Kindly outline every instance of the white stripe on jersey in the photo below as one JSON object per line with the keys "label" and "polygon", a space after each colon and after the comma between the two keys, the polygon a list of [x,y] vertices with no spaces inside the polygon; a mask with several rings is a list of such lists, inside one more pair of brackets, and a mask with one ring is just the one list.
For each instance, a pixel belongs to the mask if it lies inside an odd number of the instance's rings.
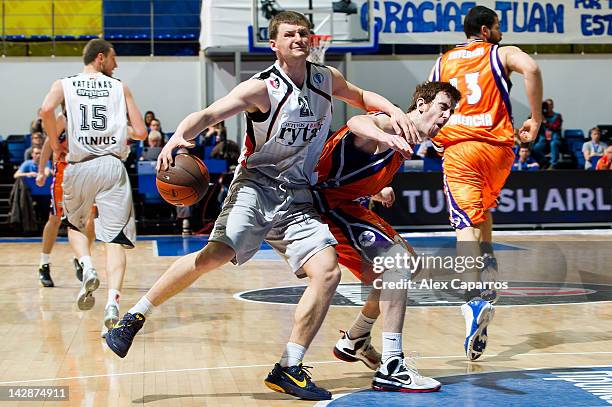
{"label": "white stripe on jersey", "polygon": [[102,73],[81,73],[74,76],[61,79],[64,94],[67,120],[66,127],[69,154],[67,159],[71,162],[79,162],[96,156],[113,155],[123,159],[127,158],[129,151],[127,143],[127,110],[122,83],[118,80],[107,76]]}
{"label": "white stripe on jersey", "polygon": [[245,143],[240,160],[242,167],[254,169],[273,179],[295,186],[307,186],[316,183],[317,179],[314,171],[327,138],[332,117],[332,75],[328,67],[307,62],[306,76],[301,88],[297,87],[282,70],[277,63],[253,77],[265,82],[270,100],[271,107],[268,113],[245,114],[247,120]]}

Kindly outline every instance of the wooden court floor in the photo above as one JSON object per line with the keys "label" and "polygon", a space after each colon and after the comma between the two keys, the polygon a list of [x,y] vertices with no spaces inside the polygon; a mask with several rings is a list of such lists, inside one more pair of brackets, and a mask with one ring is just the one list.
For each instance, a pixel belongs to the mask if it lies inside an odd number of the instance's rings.
{"label": "wooden court floor", "polygon": [[[97,244],[94,258],[103,282],[94,309],[86,312],[77,311],[74,299],[79,287],[70,263],[71,255],[67,243],[59,241],[52,255],[52,274],[57,287],[41,288],[37,279],[40,244],[36,242],[0,241],[0,330],[3,336],[0,348],[0,386],[25,386],[56,385],[69,386],[69,402],[22,402],[0,401],[0,405],[167,406],[304,406],[316,404],[271,392],[263,384],[263,380],[280,355],[291,330],[294,305],[240,300],[234,295],[243,291],[305,284],[293,276],[283,263],[272,259],[252,261],[241,267],[229,265],[202,278],[193,286],[157,309],[150,318],[125,359],[120,359],[107,349],[100,337],[103,309],[106,298],[102,245]],[[489,345],[483,360],[469,363],[463,354],[464,322],[457,305],[408,307],[404,331],[404,349],[419,352],[418,364],[422,374],[439,377],[486,372],[612,364],[612,297],[607,301],[592,302],[584,300],[559,305],[507,306],[499,306],[489,330]],[[550,233],[545,235],[496,235],[496,241],[522,249],[497,251],[502,277],[523,281],[554,281],[612,284],[612,234],[557,235]],[[308,352],[305,364],[312,365],[315,382],[337,394],[368,388],[373,374],[362,364],[349,364],[334,359],[331,350],[339,336],[338,331],[349,327],[359,309],[354,306],[332,306],[322,328]],[[121,299],[122,313],[139,299],[176,257],[159,255],[159,242],[147,239],[128,253],[128,270]],[[374,327],[373,344],[380,348],[380,328]],[[347,271],[343,276],[343,284],[356,281]],[[410,394],[396,395],[409,400]]]}

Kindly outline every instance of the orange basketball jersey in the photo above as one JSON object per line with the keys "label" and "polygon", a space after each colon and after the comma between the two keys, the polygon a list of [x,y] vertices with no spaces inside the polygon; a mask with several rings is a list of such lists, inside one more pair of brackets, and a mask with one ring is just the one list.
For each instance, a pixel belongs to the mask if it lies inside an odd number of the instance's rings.
{"label": "orange basketball jersey", "polygon": [[[350,201],[374,195],[391,183],[393,177],[400,167],[404,160],[401,154],[391,149],[377,154],[372,154],[364,152],[355,147],[354,142],[356,136],[345,125],[330,137],[325,145],[317,167],[318,181],[313,190],[323,193],[326,203],[318,202],[323,205],[323,210],[335,207],[341,201]],[[373,114],[386,114],[381,112],[374,112]]]}
{"label": "orange basketball jersey", "polygon": [[447,147],[460,142],[469,140],[482,141],[497,145],[513,146],[514,141],[511,106],[509,95],[511,84],[506,74],[498,54],[498,46],[479,40],[474,40],[464,44],[460,45],[449,51],[439,58],[434,69],[433,80],[449,82],[459,90],[463,95],[448,123],[441,130],[433,140],[437,146]]}

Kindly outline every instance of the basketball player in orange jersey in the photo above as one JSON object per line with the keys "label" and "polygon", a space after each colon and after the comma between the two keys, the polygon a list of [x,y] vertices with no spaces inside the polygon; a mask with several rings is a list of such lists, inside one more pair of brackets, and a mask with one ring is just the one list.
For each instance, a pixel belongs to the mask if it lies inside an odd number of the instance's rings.
{"label": "basketball player in orange jersey", "polygon": [[[463,25],[468,41],[447,52],[437,60],[430,76],[431,80],[450,82],[462,92],[463,96],[449,122],[433,140],[434,147],[443,153],[444,189],[450,214],[450,223],[456,229],[458,255],[476,257],[484,255],[485,268],[465,275],[466,279],[481,280],[480,272],[495,274],[497,266],[492,247],[492,219],[490,210],[496,206],[496,200],[510,172],[514,158],[512,113],[509,96],[511,84],[509,78],[512,72],[522,73],[532,115],[523,124],[518,132],[522,142],[530,142],[535,138],[542,120],[541,104],[542,100],[542,80],[539,65],[529,56],[515,46],[499,47],[501,35],[498,17],[494,11],[482,6],[477,6],[468,11]],[[466,336],[464,347],[468,360],[476,360],[483,354],[487,343],[487,327],[494,314],[493,304],[498,294],[486,285],[484,290],[470,290],[465,293],[466,304],[461,307],[466,321]]]}
{"label": "basketball player in orange jersey", "polygon": [[[63,214],[63,191],[62,186],[64,170],[68,164],[66,160],[67,149],[65,131],[65,116],[61,114],[57,116],[57,126],[60,134],[59,141],[63,151],[58,154],[53,154],[53,177],[51,188],[50,215],[43,229],[41,258],[39,272],[39,278],[43,286],[48,287],[53,287],[54,283],[51,277],[50,268],[50,255],[54,246],[61,223],[61,219]],[[50,139],[47,137],[44,142],[41,153],[41,162],[47,162],[51,157],[53,152],[50,143]],[[93,224],[93,217],[91,216],[86,225],[85,233],[91,244],[95,239]],[[45,185],[47,175],[41,167],[36,178],[36,184],[41,187]],[[77,277],[81,282],[83,269],[78,259],[74,258],[73,263]]]}
{"label": "basketball player in orange jersey", "polygon": [[[172,153],[176,148],[193,146],[192,140],[204,129],[236,114],[245,112],[246,122],[245,145],[228,194],[207,245],[201,250],[178,259],[156,283],[107,335],[106,342],[119,357],[125,357],[137,333],[142,327],[146,317],[153,309],[191,285],[204,273],[212,271],[233,260],[240,265],[246,262],[259,250],[262,241],[267,241],[287,262],[298,278],[308,277],[308,285],[296,308],[293,329],[282,356],[265,380],[265,384],[272,390],[311,400],[331,399],[331,392],[315,385],[302,363],[306,351],[322,323],[340,279],[340,271],[334,246],[337,242],[314,208],[310,188],[316,181],[315,168],[326,140],[332,116],[332,96],[365,110],[382,110],[390,115],[397,135],[404,133],[409,140],[419,139],[418,134],[401,110],[380,95],[359,88],[347,82],[340,72],[334,68],[308,62],[310,33],[310,22],[304,15],[286,10],[274,16],[269,24],[270,45],[277,58],[275,64],[238,85],[227,95],[200,112],[192,113],[183,120],[159,156],[158,167],[165,169],[173,162]],[[407,149],[409,141],[398,137],[398,142]]]}
{"label": "basketball player in orange jersey", "polygon": [[[388,115],[381,112],[373,112],[367,115],[355,116],[327,141],[317,168],[319,176],[313,191],[315,206],[338,242],[336,249],[340,262],[365,284],[373,284],[373,289],[353,325],[336,344],[333,354],[340,359],[351,362],[361,360],[371,369],[376,369],[372,385],[375,390],[410,392],[428,392],[440,390],[440,383],[434,379],[421,376],[409,359],[404,359],[402,347],[402,331],[406,307],[407,289],[380,285],[380,283],[407,281],[413,271],[399,265],[383,270],[375,269],[376,259],[394,258],[414,255],[412,248],[386,221],[357,202],[359,198],[372,196],[390,206],[394,199],[392,191],[380,192],[389,184],[411,150],[398,148],[397,138]],[[416,88],[407,116],[414,124],[423,139],[434,137],[449,119],[461,95],[455,87],[446,82],[428,82]],[[370,344],[370,330],[379,314],[383,316],[382,357]]]}

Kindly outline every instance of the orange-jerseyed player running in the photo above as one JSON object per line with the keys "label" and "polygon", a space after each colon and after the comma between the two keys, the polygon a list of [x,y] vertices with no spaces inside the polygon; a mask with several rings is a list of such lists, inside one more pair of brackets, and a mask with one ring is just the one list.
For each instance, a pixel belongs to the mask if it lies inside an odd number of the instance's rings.
{"label": "orange-jerseyed player running", "polygon": [[[470,273],[478,282],[481,271],[495,273],[498,267],[492,251],[492,220],[490,210],[496,206],[496,200],[510,172],[514,157],[512,113],[509,96],[511,84],[508,76],[514,71],[523,75],[532,116],[522,124],[519,133],[522,142],[530,142],[535,138],[541,122],[542,82],[540,70],[536,62],[519,48],[513,46],[499,47],[501,35],[498,17],[494,11],[482,6],[476,6],[469,11],[463,23],[468,42],[452,49],[439,58],[432,71],[430,79],[450,82],[462,92],[463,96],[448,124],[433,140],[434,146],[443,152],[444,189],[450,214],[450,222],[456,231],[459,255],[484,256],[486,268],[476,273]],[[492,304],[497,297],[497,292],[484,285],[484,290],[476,289],[467,291],[462,311],[466,320],[466,338],[464,346],[468,359],[474,360],[481,356],[486,346],[487,338],[487,326],[495,313]]]}
{"label": "orange-jerseyed player running", "polygon": [[[411,155],[412,147],[392,129],[389,116],[381,112],[373,112],[368,115],[355,116],[326,142],[317,168],[318,181],[313,190],[315,206],[337,241],[338,262],[345,266],[361,281],[374,287],[353,325],[335,345],[334,354],[340,359],[351,362],[360,360],[375,371],[372,385],[375,390],[410,392],[428,392],[440,390],[440,383],[433,379],[420,376],[415,365],[402,354],[402,329],[406,308],[407,290],[382,284],[408,280],[412,271],[399,265],[383,268],[380,259],[414,256],[414,251],[387,222],[358,202],[361,197],[372,196],[389,206],[394,202],[393,190],[387,187],[405,159],[404,155]],[[449,119],[456,103],[462,95],[451,84],[442,82],[429,82],[418,86],[407,114],[423,139],[434,137]],[[370,330],[379,314],[383,320],[383,357],[370,346]]]}

